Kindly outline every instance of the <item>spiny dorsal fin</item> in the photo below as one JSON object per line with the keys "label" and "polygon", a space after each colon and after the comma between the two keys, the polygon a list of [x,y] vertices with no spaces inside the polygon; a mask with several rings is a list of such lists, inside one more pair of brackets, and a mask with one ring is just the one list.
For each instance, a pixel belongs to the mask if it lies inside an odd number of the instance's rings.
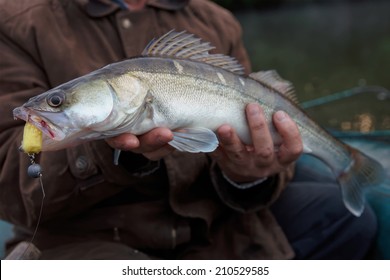
{"label": "spiny dorsal fin", "polygon": [[258,81],[263,84],[273,89],[282,94],[288,98],[295,103],[298,104],[298,99],[294,91],[294,88],[291,82],[287,81],[280,77],[278,73],[274,70],[269,70],[267,71],[260,71],[255,73],[251,73],[249,76],[253,79]]}
{"label": "spiny dorsal fin", "polygon": [[244,70],[243,66],[239,64],[235,58],[220,54],[210,54],[209,51],[215,48],[208,42],[204,42],[199,38],[184,31],[178,32],[173,30],[157,39],[153,39],[146,47],[142,53],[143,56],[153,56],[172,57],[193,60],[209,64],[235,73],[240,75],[244,74]]}

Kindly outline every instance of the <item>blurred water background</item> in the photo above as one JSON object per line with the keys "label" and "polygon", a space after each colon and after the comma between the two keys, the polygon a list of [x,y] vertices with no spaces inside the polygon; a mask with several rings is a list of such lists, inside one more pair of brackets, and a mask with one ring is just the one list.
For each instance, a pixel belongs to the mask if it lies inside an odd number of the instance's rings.
{"label": "blurred water background", "polygon": [[215,1],[230,9],[242,24],[244,41],[252,62],[253,71],[272,69],[276,69],[282,77],[292,82],[295,86],[297,95],[303,105],[307,101],[337,93],[342,97],[353,89],[356,95],[352,98],[341,98],[328,104],[307,108],[307,112],[321,124],[329,128],[366,133],[379,130],[390,130],[390,50],[390,1],[370,0],[372,1],[332,0],[325,1],[317,0],[295,0],[225,1]]}

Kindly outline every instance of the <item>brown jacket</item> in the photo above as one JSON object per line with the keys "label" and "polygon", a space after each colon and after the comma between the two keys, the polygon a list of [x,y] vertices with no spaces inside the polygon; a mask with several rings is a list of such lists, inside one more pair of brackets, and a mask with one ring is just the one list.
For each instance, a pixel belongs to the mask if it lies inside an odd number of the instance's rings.
{"label": "brown jacket", "polygon": [[[57,152],[44,152],[37,158],[43,169],[43,181],[46,194],[41,222],[34,242],[42,250],[70,242],[98,239],[121,242],[137,249],[151,252],[181,248],[175,257],[213,259],[291,258],[293,253],[284,235],[267,208],[280,194],[291,174],[280,174],[257,187],[247,190],[238,190],[228,184],[206,154],[188,154],[176,152],[164,159],[157,171],[147,175],[141,173],[153,169],[157,163],[148,162],[140,156],[128,153],[124,155],[120,166],[112,165],[113,151],[104,141],[95,141]],[[0,114],[0,160],[1,164],[0,183],[0,218],[32,230],[36,224],[42,198],[42,192],[38,180],[28,177],[26,172],[29,162],[26,155],[17,151],[21,141],[23,122],[12,119],[12,110],[23,103],[29,98],[53,87],[110,63],[140,54],[150,40],[172,29],[188,31],[197,35],[216,46],[216,51],[236,57],[249,72],[250,64],[242,44],[240,26],[229,12],[206,0],[176,1],[149,1],[147,8],[139,12],[129,12],[106,0],[97,1],[25,0],[14,1],[0,0]]]}

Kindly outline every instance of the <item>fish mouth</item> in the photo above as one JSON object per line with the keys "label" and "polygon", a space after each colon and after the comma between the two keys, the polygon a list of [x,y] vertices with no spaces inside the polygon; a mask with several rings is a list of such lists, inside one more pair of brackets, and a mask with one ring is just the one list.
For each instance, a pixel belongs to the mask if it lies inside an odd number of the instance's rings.
{"label": "fish mouth", "polygon": [[[42,112],[40,114],[27,108],[23,107],[19,107],[14,109],[13,114],[15,119],[20,119],[25,121],[33,125],[41,131],[46,136],[51,140],[60,141],[64,139],[66,135],[62,130],[51,122],[47,117],[43,116],[45,114],[55,114],[53,113],[48,113]],[[44,141],[45,143],[45,138]]]}

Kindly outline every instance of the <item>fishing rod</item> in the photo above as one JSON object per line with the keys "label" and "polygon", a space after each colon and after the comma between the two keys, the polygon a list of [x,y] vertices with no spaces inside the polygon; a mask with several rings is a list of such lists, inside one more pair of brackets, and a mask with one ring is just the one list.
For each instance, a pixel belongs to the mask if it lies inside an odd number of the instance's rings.
{"label": "fishing rod", "polygon": [[365,93],[373,93],[377,94],[377,100],[385,100],[390,99],[390,91],[384,87],[378,86],[372,85],[374,86],[362,86],[356,87],[339,92],[325,96],[314,99],[300,103],[300,106],[305,109],[306,109],[326,104],[335,101],[339,100],[356,95],[359,95]]}
{"label": "fishing rod", "polygon": [[[381,101],[390,100],[390,91],[384,87],[373,85],[369,86],[362,86],[356,87],[325,96],[314,99],[300,103],[300,106],[305,109],[310,109],[314,107],[323,105],[346,98],[366,93],[369,94],[376,94],[376,98]],[[349,137],[353,138],[358,137],[386,137],[390,136],[390,130],[371,131],[366,133],[359,132],[353,131],[346,131],[330,130],[331,134],[336,137]]]}

